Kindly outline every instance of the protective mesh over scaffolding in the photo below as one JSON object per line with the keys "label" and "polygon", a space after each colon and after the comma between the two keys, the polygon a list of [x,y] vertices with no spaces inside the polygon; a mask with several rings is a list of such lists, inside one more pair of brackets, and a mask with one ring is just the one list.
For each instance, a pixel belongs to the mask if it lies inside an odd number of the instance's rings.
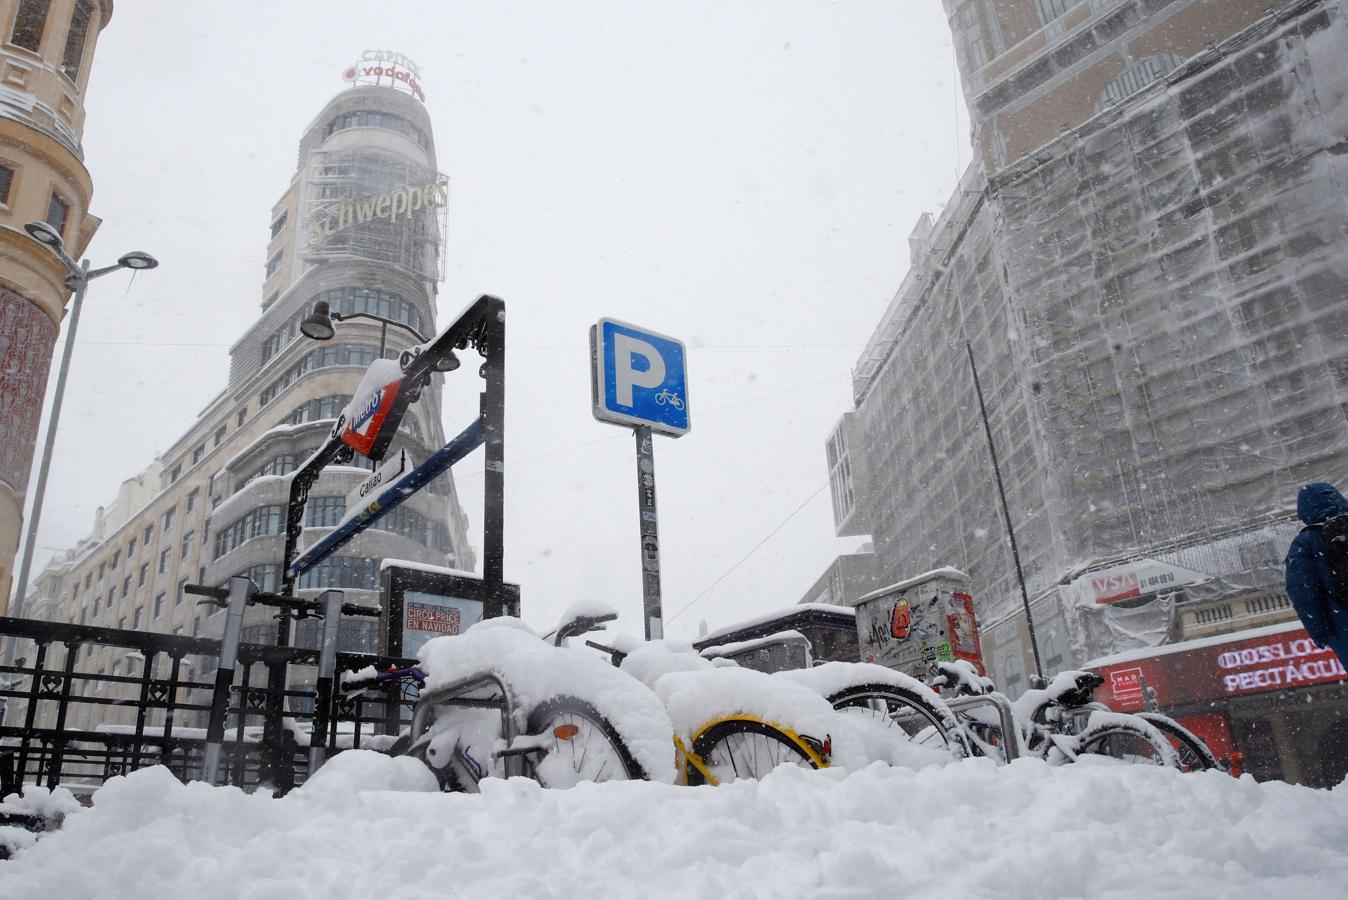
{"label": "protective mesh over scaffolding", "polygon": [[307,241],[306,258],[315,261],[352,256],[391,263],[423,278],[438,281],[444,278],[445,258],[443,236],[447,232],[448,177],[402,157],[368,149],[314,152],[304,180],[303,209]]}
{"label": "protective mesh over scaffolding", "polygon": [[914,234],[915,264],[855,372],[854,387],[873,486],[872,527],[880,578],[890,581],[946,563],[971,572],[985,624],[1018,615],[1019,599],[963,344],[973,344],[1032,596],[1049,594],[1092,562],[1171,555],[1207,578],[1241,580],[1280,555],[1299,484],[1314,480],[1348,483],[1348,59],[1345,0],[1308,0],[1285,8],[986,181],[971,172],[935,227]]}

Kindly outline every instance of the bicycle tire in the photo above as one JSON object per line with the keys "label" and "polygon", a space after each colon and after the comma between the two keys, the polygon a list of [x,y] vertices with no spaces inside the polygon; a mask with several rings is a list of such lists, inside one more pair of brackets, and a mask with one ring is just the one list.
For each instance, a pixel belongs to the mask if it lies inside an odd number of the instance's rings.
{"label": "bicycle tire", "polygon": [[[876,711],[873,703],[885,704],[884,712],[894,726],[904,730],[911,741],[923,730],[919,723],[924,722],[935,731],[947,749],[958,758],[970,756],[970,750],[962,729],[952,711],[935,707],[917,693],[899,685],[872,683],[850,686],[826,698],[835,710],[866,707]],[[918,728],[911,732],[906,727],[901,708],[907,708],[919,716]],[[927,741],[917,741],[921,745],[927,745]]]}
{"label": "bicycle tire", "polygon": [[[1141,724],[1112,719],[1106,721],[1090,723],[1077,735],[1077,754],[1089,754],[1113,757],[1126,762],[1140,764],[1144,763],[1179,768],[1178,756],[1165,737],[1143,720],[1139,720]],[[1150,756],[1143,757],[1127,752],[1129,748],[1151,750]]]}
{"label": "bicycle tire", "polygon": [[1177,721],[1163,714],[1152,712],[1139,712],[1133,714],[1150,723],[1168,739],[1178,754],[1182,771],[1225,770],[1222,765],[1204,742]]}
{"label": "bicycle tire", "polygon": [[[528,718],[528,735],[549,735],[550,745],[544,744],[544,759],[531,761],[535,777],[544,787],[567,787],[579,781],[644,780],[648,777],[612,723],[589,702],[573,696],[561,696],[545,702],[534,709]],[[569,763],[567,771],[576,777],[556,771]],[[590,754],[597,748],[605,748],[592,760]],[[568,732],[568,726],[574,726],[575,732]]]}
{"label": "bicycle tire", "polygon": [[[760,778],[778,766],[788,762],[806,768],[815,769],[820,768],[797,741],[780,729],[767,723],[748,718],[731,718],[716,722],[697,734],[692,743],[692,752],[710,769],[718,769],[713,774],[719,784],[744,778]],[[700,785],[708,783],[702,772],[690,764],[687,771],[687,785]],[[754,742],[753,758],[746,758],[740,754],[752,734],[764,738],[768,743]],[[774,743],[782,748],[774,760],[772,747]],[[735,737],[745,738],[736,746]]]}

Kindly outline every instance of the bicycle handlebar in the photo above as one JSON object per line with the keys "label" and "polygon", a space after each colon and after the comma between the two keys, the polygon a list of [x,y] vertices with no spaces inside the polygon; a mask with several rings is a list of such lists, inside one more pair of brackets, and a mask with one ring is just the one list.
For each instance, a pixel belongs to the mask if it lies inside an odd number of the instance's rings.
{"label": "bicycle handlebar", "polygon": [[427,675],[424,671],[414,666],[402,668],[392,668],[382,672],[378,672],[372,677],[356,680],[342,682],[341,689],[343,693],[352,693],[389,682],[409,679],[413,681],[420,690],[425,688]]}

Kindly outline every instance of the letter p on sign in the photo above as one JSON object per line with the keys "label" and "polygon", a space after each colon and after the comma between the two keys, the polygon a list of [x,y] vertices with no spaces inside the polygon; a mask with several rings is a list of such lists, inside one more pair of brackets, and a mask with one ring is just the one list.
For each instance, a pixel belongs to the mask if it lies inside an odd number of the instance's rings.
{"label": "letter p on sign", "polygon": [[685,345],[676,339],[611,319],[604,319],[591,329],[593,410],[597,420],[628,426],[644,425],[659,433],[676,436],[686,433],[690,427]]}

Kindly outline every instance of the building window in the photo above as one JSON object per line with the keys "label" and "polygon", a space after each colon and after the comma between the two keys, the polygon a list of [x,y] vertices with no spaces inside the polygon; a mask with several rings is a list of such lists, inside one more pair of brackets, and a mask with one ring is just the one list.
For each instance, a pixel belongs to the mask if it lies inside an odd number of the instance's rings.
{"label": "building window", "polygon": [[192,456],[192,464],[194,465],[200,462],[205,452],[205,448],[204,444],[194,449]]}
{"label": "building window", "polygon": [[119,566],[120,562],[120,549],[113,554],[110,564],[110,567],[114,570]]}
{"label": "building window", "polygon": [[268,279],[279,269],[284,251],[279,251],[266,262],[265,275]]}
{"label": "building window", "polygon": [[1095,108],[1096,113],[1121,102],[1127,97],[1166,75],[1184,62],[1183,58],[1175,54],[1158,54],[1146,58],[1122,72],[1107,84]]}
{"label": "building window", "polygon": [[189,579],[185,576],[178,581],[175,605],[180,604],[186,595],[185,589]]}
{"label": "building window", "polygon": [[77,80],[93,11],[92,5],[86,0],[77,0],[72,18],[62,59],[62,72],[73,81]]}
{"label": "building window", "polygon": [[971,70],[976,70],[985,66],[988,60],[984,41],[982,37],[977,37],[970,41],[968,47],[970,64]]}
{"label": "building window", "polygon": [[86,624],[87,608],[81,608],[78,621],[80,625]]}
{"label": "building window", "polygon": [[959,10],[959,20],[962,27],[966,29],[973,29],[978,23],[977,9],[974,3],[967,3]]}
{"label": "building window", "polygon": [[1047,24],[1060,17],[1069,9],[1077,4],[1081,0],[1035,0],[1043,23]]}
{"label": "building window", "polygon": [[165,600],[165,594],[161,592],[154,597],[153,618],[158,619],[162,616]]}
{"label": "building window", "polygon": [[411,138],[423,147],[429,147],[429,141],[424,131],[405,118],[394,114],[378,111],[360,110],[342,114],[333,119],[326,127],[324,135],[325,139],[338,131],[354,127],[376,127],[401,133]]}
{"label": "building window", "polygon": [[121,591],[121,597],[124,599],[129,596],[131,584],[131,576],[127,576],[123,579]]}
{"label": "building window", "polygon": [[180,479],[182,469],[181,464],[177,464],[170,470],[169,477],[169,484],[177,483],[175,482]]}
{"label": "building window", "polygon": [[191,513],[195,507],[199,491],[198,489],[193,489],[187,496],[185,506],[185,513]]}
{"label": "building window", "polygon": [[181,558],[185,560],[189,557],[195,537],[194,532],[189,532],[182,538],[181,551]]}
{"label": "building window", "polygon": [[143,609],[139,606],[134,609],[133,613],[132,628],[137,630],[141,625]]}
{"label": "building window", "polygon": [[283,531],[284,509],[278,503],[257,508],[231,523],[217,532],[215,536],[215,558],[219,558],[254,537],[278,534]]}
{"label": "building window", "polygon": [[345,512],[345,498],[340,496],[331,496],[327,497],[314,497],[309,499],[305,507],[305,527],[332,527],[337,525],[341,520]]}
{"label": "building window", "polygon": [[143,563],[140,567],[138,575],[137,587],[144,586],[147,579],[149,567],[149,563]]}
{"label": "building window", "polygon": [[12,44],[35,53],[39,51],[51,0],[20,0],[10,40]]}
{"label": "building window", "polygon": [[148,548],[152,539],[152,526],[146,526],[143,531],[143,543]]}
{"label": "building window", "polygon": [[222,425],[215,431],[213,438],[213,447],[219,447],[223,442],[226,435],[226,426]]}
{"label": "building window", "polygon": [[106,598],[106,603],[108,610],[113,607],[115,595],[115,588],[109,588]]}
{"label": "building window", "polygon": [[50,199],[46,222],[64,238],[69,212],[69,205],[53,192]]}
{"label": "building window", "polygon": [[271,223],[270,235],[274,240],[285,226],[288,218],[288,211],[284,211]]}
{"label": "building window", "polygon": [[104,579],[106,571],[106,562],[100,562],[98,566],[97,573],[97,578],[100,582]]}
{"label": "building window", "polygon": [[100,607],[100,598],[96,595],[93,600],[92,607],[91,616],[97,617]]}
{"label": "building window", "polygon": [[242,427],[246,421],[247,409],[246,407],[239,410],[236,417],[236,427]]}
{"label": "building window", "polygon": [[161,551],[159,559],[158,571],[161,575],[168,571],[169,563],[171,556],[171,548],[166,548]]}
{"label": "building window", "polygon": [[84,581],[84,587],[87,591],[90,587],[92,582],[92,574],[87,572]]}
{"label": "building window", "polygon": [[0,163],[0,205],[8,205],[10,192],[14,173],[13,169]]}
{"label": "building window", "polygon": [[194,616],[193,620],[192,629],[192,636],[194,637],[198,636],[200,629],[200,616]]}
{"label": "building window", "polygon": [[129,562],[131,560],[135,553],[137,542],[136,538],[132,537],[129,541],[127,552],[128,560]]}
{"label": "building window", "polygon": [[172,529],[174,523],[176,511],[176,507],[166,511],[163,518],[163,528],[166,532]]}

